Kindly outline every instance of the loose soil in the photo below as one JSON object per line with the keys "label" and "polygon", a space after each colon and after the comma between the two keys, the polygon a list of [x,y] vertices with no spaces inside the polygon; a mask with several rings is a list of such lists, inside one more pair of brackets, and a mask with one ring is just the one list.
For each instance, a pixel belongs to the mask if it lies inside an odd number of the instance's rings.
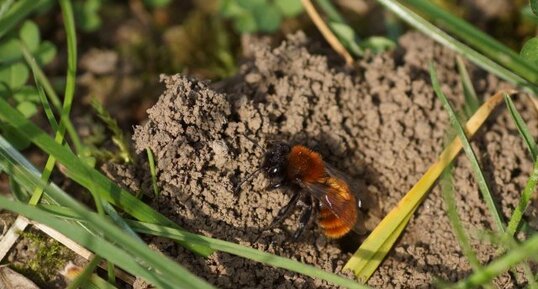
{"label": "loose soil", "polygon": [[[146,162],[142,160],[135,166],[106,165],[108,174],[134,191],[143,191],[151,205],[188,230],[252,247],[290,258],[350,277],[350,272],[340,272],[351,254],[350,239],[343,242],[327,240],[314,224],[298,241],[292,241],[288,233],[296,228],[299,210],[281,226],[265,233],[255,242],[260,230],[269,224],[291,195],[285,190],[266,191],[268,181],[262,174],[245,183],[239,195],[234,194],[233,189],[238,182],[260,165],[266,146],[275,139],[309,146],[320,152],[326,161],[347,174],[356,182],[358,193],[369,205],[361,221],[371,229],[418,180],[442,150],[449,124],[447,114],[432,91],[428,71],[429,62],[434,60],[444,92],[458,109],[464,101],[455,62],[455,54],[419,33],[408,33],[400,38],[398,51],[368,56],[359,62],[357,69],[346,69],[333,53],[297,32],[275,49],[263,44],[250,48],[253,57],[245,62],[236,77],[214,84],[178,75],[162,76],[165,89],[158,102],[148,110],[148,122],[135,128],[134,139],[137,152],[144,155],[147,147],[155,153],[160,195],[153,198]],[[453,281],[468,276],[471,270],[453,234],[437,185],[419,209],[401,237],[368,284],[380,288],[430,288],[436,277]],[[531,170],[531,159],[505,108],[496,110],[474,139],[473,144],[490,185],[505,217],[510,215]],[[223,253],[217,253],[206,259],[195,256],[170,240],[151,238],[151,246],[165,253],[195,273],[220,288],[335,288],[332,284]],[[497,256],[495,248],[479,238],[479,231],[492,229],[493,225],[475,182],[468,160],[462,155],[456,160],[454,174],[458,211],[467,230],[473,233],[472,245],[483,263]],[[483,100],[507,85],[469,64],[469,69],[478,94]],[[538,136],[538,125],[535,112],[520,95],[515,103],[534,134]],[[503,288],[519,288],[525,284],[520,274],[506,274],[494,281]],[[366,236],[352,236],[351,241],[358,245]],[[135,287],[145,288],[140,280]]]}

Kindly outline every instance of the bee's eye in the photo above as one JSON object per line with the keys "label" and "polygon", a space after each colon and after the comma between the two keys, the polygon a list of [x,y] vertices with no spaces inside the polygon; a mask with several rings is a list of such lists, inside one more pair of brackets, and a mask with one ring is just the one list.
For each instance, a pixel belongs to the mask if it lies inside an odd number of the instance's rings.
{"label": "bee's eye", "polygon": [[280,169],[276,167],[272,169],[271,172],[271,173],[276,174],[279,170]]}

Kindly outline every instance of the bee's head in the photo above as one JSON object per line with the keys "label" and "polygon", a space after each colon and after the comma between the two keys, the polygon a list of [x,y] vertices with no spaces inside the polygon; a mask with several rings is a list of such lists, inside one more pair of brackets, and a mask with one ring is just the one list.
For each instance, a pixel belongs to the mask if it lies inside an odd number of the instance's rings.
{"label": "bee's head", "polygon": [[264,170],[268,177],[273,178],[278,177],[282,177],[283,174],[285,174],[288,160],[288,156],[290,152],[291,148],[288,144],[281,142],[272,145],[266,152],[264,161],[262,165],[262,169]]}
{"label": "bee's head", "polygon": [[284,180],[286,176],[286,168],[288,160],[288,156],[291,150],[291,148],[288,144],[281,142],[270,144],[268,151],[266,151],[262,165],[257,169],[249,174],[241,181],[237,185],[234,190],[234,192],[238,193],[243,183],[249,180],[256,175],[261,171],[265,172],[268,177],[274,179]]}

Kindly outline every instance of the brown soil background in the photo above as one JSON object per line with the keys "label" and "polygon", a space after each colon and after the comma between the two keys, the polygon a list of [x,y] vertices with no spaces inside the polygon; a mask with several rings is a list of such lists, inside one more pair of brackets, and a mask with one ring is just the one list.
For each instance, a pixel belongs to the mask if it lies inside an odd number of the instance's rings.
{"label": "brown soil background", "polygon": [[[107,166],[108,173],[131,189],[144,191],[154,207],[188,230],[249,246],[298,260],[332,272],[339,272],[352,253],[343,251],[340,242],[327,240],[314,225],[298,242],[292,242],[287,231],[295,229],[297,213],[280,227],[265,233],[257,243],[252,243],[261,228],[269,224],[289,196],[284,190],[266,191],[267,181],[262,174],[245,184],[239,197],[232,192],[236,183],[259,166],[264,151],[248,139],[255,140],[262,147],[276,139],[307,145],[321,152],[325,160],[354,179],[363,197],[372,196],[377,210],[370,210],[363,221],[371,227],[391,209],[422,175],[442,150],[449,118],[432,91],[427,66],[434,59],[443,90],[458,108],[464,102],[455,63],[455,54],[418,33],[409,33],[400,38],[398,51],[367,57],[360,61],[358,70],[346,70],[331,51],[324,50],[300,33],[290,36],[277,49],[261,44],[251,47],[252,59],[246,61],[237,76],[224,82],[211,84],[177,75],[161,77],[166,88],[159,100],[148,112],[148,122],[135,128],[134,139],[137,153],[148,147],[155,153],[161,195],[152,199],[147,167],[143,162],[134,167]],[[454,237],[437,185],[410,222],[403,235],[367,284],[380,288],[429,288],[436,278],[455,280],[465,277],[471,270]],[[476,136],[473,142],[490,185],[505,215],[509,216],[531,171],[530,158],[506,109],[498,109]],[[192,271],[220,288],[334,288],[332,284],[223,253],[217,253],[206,259],[196,256],[169,240],[152,238],[150,244],[175,259]],[[473,232],[492,228],[492,224],[475,182],[467,159],[462,155],[457,159],[454,173],[458,211],[467,229]],[[470,72],[479,96],[485,98],[507,85],[470,65]],[[534,136],[538,135],[537,117],[521,97],[515,102]],[[474,237],[472,242],[481,262],[487,262],[495,256],[495,248]],[[506,273],[494,281],[503,288],[515,288],[525,285],[520,277]],[[135,288],[145,288],[141,281]]]}

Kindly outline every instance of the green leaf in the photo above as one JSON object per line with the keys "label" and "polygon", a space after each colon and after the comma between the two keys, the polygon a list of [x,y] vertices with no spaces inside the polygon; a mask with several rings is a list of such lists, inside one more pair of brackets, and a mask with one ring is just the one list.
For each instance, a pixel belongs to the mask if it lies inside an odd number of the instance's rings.
{"label": "green leaf", "polygon": [[20,58],[22,57],[21,50],[17,40],[18,39],[10,38],[0,43],[0,63],[9,63],[15,61]]}
{"label": "green leaf", "polygon": [[523,58],[529,62],[534,64],[534,65],[538,66],[538,37],[534,37],[525,42],[525,43],[521,50],[520,54]]}
{"label": "green leaf", "polygon": [[55,57],[57,53],[57,49],[55,45],[52,43],[48,41],[43,41],[40,45],[38,49],[34,54],[34,58],[35,57],[37,62],[42,66],[47,64],[51,62]]}
{"label": "green leaf", "polygon": [[303,7],[300,0],[275,0],[274,3],[279,9],[285,17],[292,17],[296,16],[302,12],[303,11]]}
{"label": "green leaf", "polygon": [[381,53],[383,52],[392,50],[396,47],[396,43],[390,39],[380,36],[371,36],[373,37],[369,37],[362,42],[360,46],[361,47],[365,50],[370,50],[374,53]]}
{"label": "green leaf", "polygon": [[38,92],[36,88],[32,86],[26,85],[17,90],[17,91],[13,96],[13,97],[18,103],[26,101],[28,101],[36,103],[40,101]]}
{"label": "green leaf", "polygon": [[19,103],[17,106],[17,110],[21,112],[26,118],[30,118],[31,117],[37,113],[37,108],[35,104],[31,102],[27,101],[26,101]]}
{"label": "green leaf", "polygon": [[161,7],[168,5],[171,1],[172,0],[143,0],[144,4],[150,7],[156,8]]}
{"label": "green leaf", "polygon": [[530,0],[530,6],[533,13],[538,16],[538,0]]}
{"label": "green leaf", "polygon": [[74,10],[76,22],[78,27],[80,27],[82,31],[90,32],[94,31],[100,27],[102,23],[101,18],[99,15],[99,10],[102,4],[102,0],[88,0],[82,1],[74,2]]}
{"label": "green leaf", "polygon": [[25,64],[21,63],[15,63],[11,65],[0,66],[0,82],[7,84],[13,91],[23,86],[27,81],[29,77],[29,70]]}
{"label": "green leaf", "polygon": [[248,13],[245,13],[241,15],[234,18],[234,22],[233,23],[234,29],[240,32],[241,33],[252,33],[257,31],[258,30],[258,26],[255,18],[252,14]]}
{"label": "green leaf", "polygon": [[37,50],[39,46],[40,40],[40,34],[39,30],[37,26],[34,22],[30,21],[25,21],[19,32],[19,36],[20,38],[28,48],[31,52],[33,52]]}
{"label": "green leaf", "polygon": [[265,7],[268,5],[267,0],[236,0],[237,4],[247,10],[252,11],[259,10],[257,9]]}
{"label": "green leaf", "polygon": [[259,30],[263,32],[272,32],[276,31],[279,27],[282,20],[282,14],[279,9],[275,6],[271,5],[266,5],[258,7],[254,10],[254,14]]}
{"label": "green leaf", "polygon": [[348,25],[343,23],[335,22],[328,22],[331,29],[336,35],[345,47],[350,51],[357,56],[362,56],[363,52],[362,48],[357,44],[356,40],[356,36],[354,30]]}
{"label": "green leaf", "polygon": [[229,18],[239,16],[245,13],[246,10],[237,3],[236,1],[232,0],[221,0],[220,3],[219,9],[219,13],[223,16]]}

